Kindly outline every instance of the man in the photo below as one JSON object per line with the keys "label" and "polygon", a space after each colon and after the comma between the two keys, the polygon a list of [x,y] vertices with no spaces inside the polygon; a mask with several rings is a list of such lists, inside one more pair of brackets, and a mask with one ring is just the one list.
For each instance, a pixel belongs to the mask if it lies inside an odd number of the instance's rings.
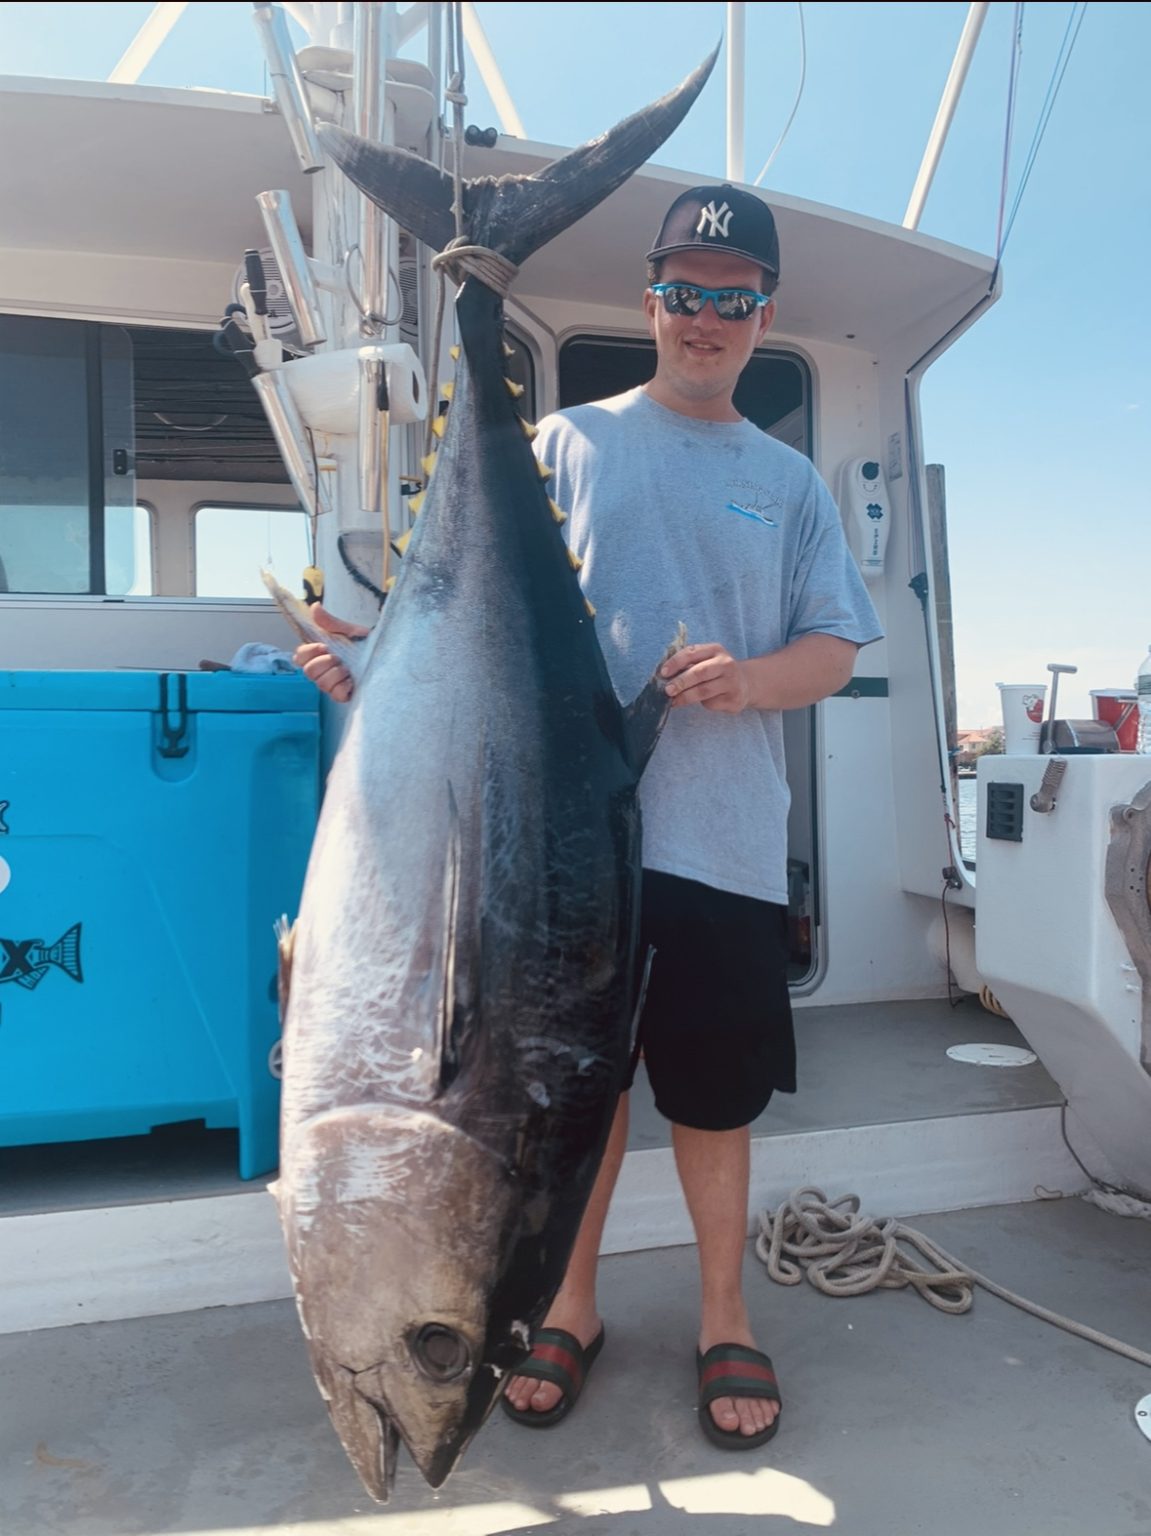
{"label": "man", "polygon": [[[536,452],[554,471],[555,500],[570,514],[566,527],[614,685],[622,699],[637,694],[677,619],[685,622],[692,642],[663,668],[673,712],[640,787],[645,841],[640,952],[655,951],[638,1039],[659,1112],[671,1121],[676,1164],[698,1242],[702,1297],[698,1358],[700,1426],[713,1442],[733,1450],[759,1446],[775,1434],[781,1402],[770,1359],[755,1344],[743,1296],[742,1265],[748,1223],[750,1127],[775,1092],[796,1090],[785,937],[787,812],[781,710],[806,707],[848,683],[859,647],[881,636],[875,613],[844,539],[836,506],[808,460],[741,418],[732,401],[738,378],[774,320],[780,256],[773,214],[757,196],[725,185],[695,188],[674,200],[651,253],[644,311],[658,357],[652,381],[622,396],[560,412],[542,422]],[[626,1147],[629,1099],[625,1090],[563,1285],[533,1343],[533,1354],[505,1389],[504,1408],[520,1424],[549,1428],[571,1412],[605,1337],[596,1299],[597,1263],[608,1207]],[[296,655],[307,676],[338,699],[351,695],[348,674],[321,645],[303,645]]]}

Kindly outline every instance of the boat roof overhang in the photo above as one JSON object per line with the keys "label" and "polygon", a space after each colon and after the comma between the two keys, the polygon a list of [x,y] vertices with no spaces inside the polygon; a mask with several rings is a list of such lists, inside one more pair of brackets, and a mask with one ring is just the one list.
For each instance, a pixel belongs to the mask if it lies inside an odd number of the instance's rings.
{"label": "boat roof overhang", "polygon": [[[265,243],[254,195],[272,187],[288,190],[306,243],[312,228],[312,179],[301,172],[275,104],[264,98],[212,91],[0,76],[0,139],[10,150],[0,161],[0,257],[5,248],[237,265],[246,247]],[[992,287],[995,268],[991,258],[868,217],[768,192],[778,222],[783,260],[778,329],[797,342],[835,343],[877,355],[918,356],[960,324]],[[572,229],[530,258],[517,285],[517,296],[635,310],[645,278],[644,256],[669,200],[700,175],[648,165]],[[531,173],[564,150],[504,136],[493,149],[468,149],[466,174]]]}
{"label": "boat roof overhang", "polygon": [[[782,256],[777,329],[796,341],[838,344],[879,356],[891,353],[917,357],[959,325],[999,282],[993,258],[859,214],[749,187],[764,197],[776,215]],[[515,288],[521,298],[593,300],[597,305],[636,308],[646,281],[646,258],[669,202],[683,189],[701,183],[700,174],[647,166],[579,223],[529,259]],[[502,137],[496,151],[470,153],[467,174],[493,174],[536,170],[565,151]]]}

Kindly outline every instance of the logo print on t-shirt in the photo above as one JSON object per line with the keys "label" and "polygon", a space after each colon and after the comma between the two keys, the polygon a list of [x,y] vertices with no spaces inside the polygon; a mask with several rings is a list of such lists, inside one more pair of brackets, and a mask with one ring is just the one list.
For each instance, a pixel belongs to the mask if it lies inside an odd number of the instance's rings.
{"label": "logo print on t-shirt", "polygon": [[778,498],[764,488],[751,481],[741,480],[728,482],[727,489],[735,494],[726,502],[726,509],[772,528],[779,527],[778,521],[768,514],[779,509],[781,504]]}

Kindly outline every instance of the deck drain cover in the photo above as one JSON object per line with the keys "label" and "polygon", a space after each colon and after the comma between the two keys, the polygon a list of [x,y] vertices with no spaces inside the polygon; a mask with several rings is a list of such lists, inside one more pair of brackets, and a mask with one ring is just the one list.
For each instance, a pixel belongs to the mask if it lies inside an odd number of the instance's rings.
{"label": "deck drain cover", "polygon": [[1151,1440],[1151,1395],[1146,1395],[1135,1406],[1135,1422],[1147,1439]]}
{"label": "deck drain cover", "polygon": [[970,1064],[1004,1067],[1009,1066],[1024,1066],[1036,1062],[1037,1058],[1034,1052],[1023,1048],[996,1044],[966,1044],[950,1047],[946,1053],[950,1059]]}

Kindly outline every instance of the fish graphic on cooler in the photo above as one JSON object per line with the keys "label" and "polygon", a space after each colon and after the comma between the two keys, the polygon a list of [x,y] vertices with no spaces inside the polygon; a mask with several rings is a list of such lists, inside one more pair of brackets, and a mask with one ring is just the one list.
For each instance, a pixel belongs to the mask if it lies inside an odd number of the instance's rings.
{"label": "fish graphic on cooler", "polygon": [[80,953],[81,923],[75,923],[54,944],[46,945],[41,939],[17,940],[0,938],[0,985],[12,982],[30,991],[35,989],[52,968],[57,968],[78,983],[83,981]]}
{"label": "fish graphic on cooler", "polygon": [[53,944],[47,945],[39,938],[16,940],[0,937],[0,985],[13,982],[27,991],[33,991],[53,968],[61,970],[75,982],[82,983],[83,977],[80,954],[81,924],[76,922]]}

